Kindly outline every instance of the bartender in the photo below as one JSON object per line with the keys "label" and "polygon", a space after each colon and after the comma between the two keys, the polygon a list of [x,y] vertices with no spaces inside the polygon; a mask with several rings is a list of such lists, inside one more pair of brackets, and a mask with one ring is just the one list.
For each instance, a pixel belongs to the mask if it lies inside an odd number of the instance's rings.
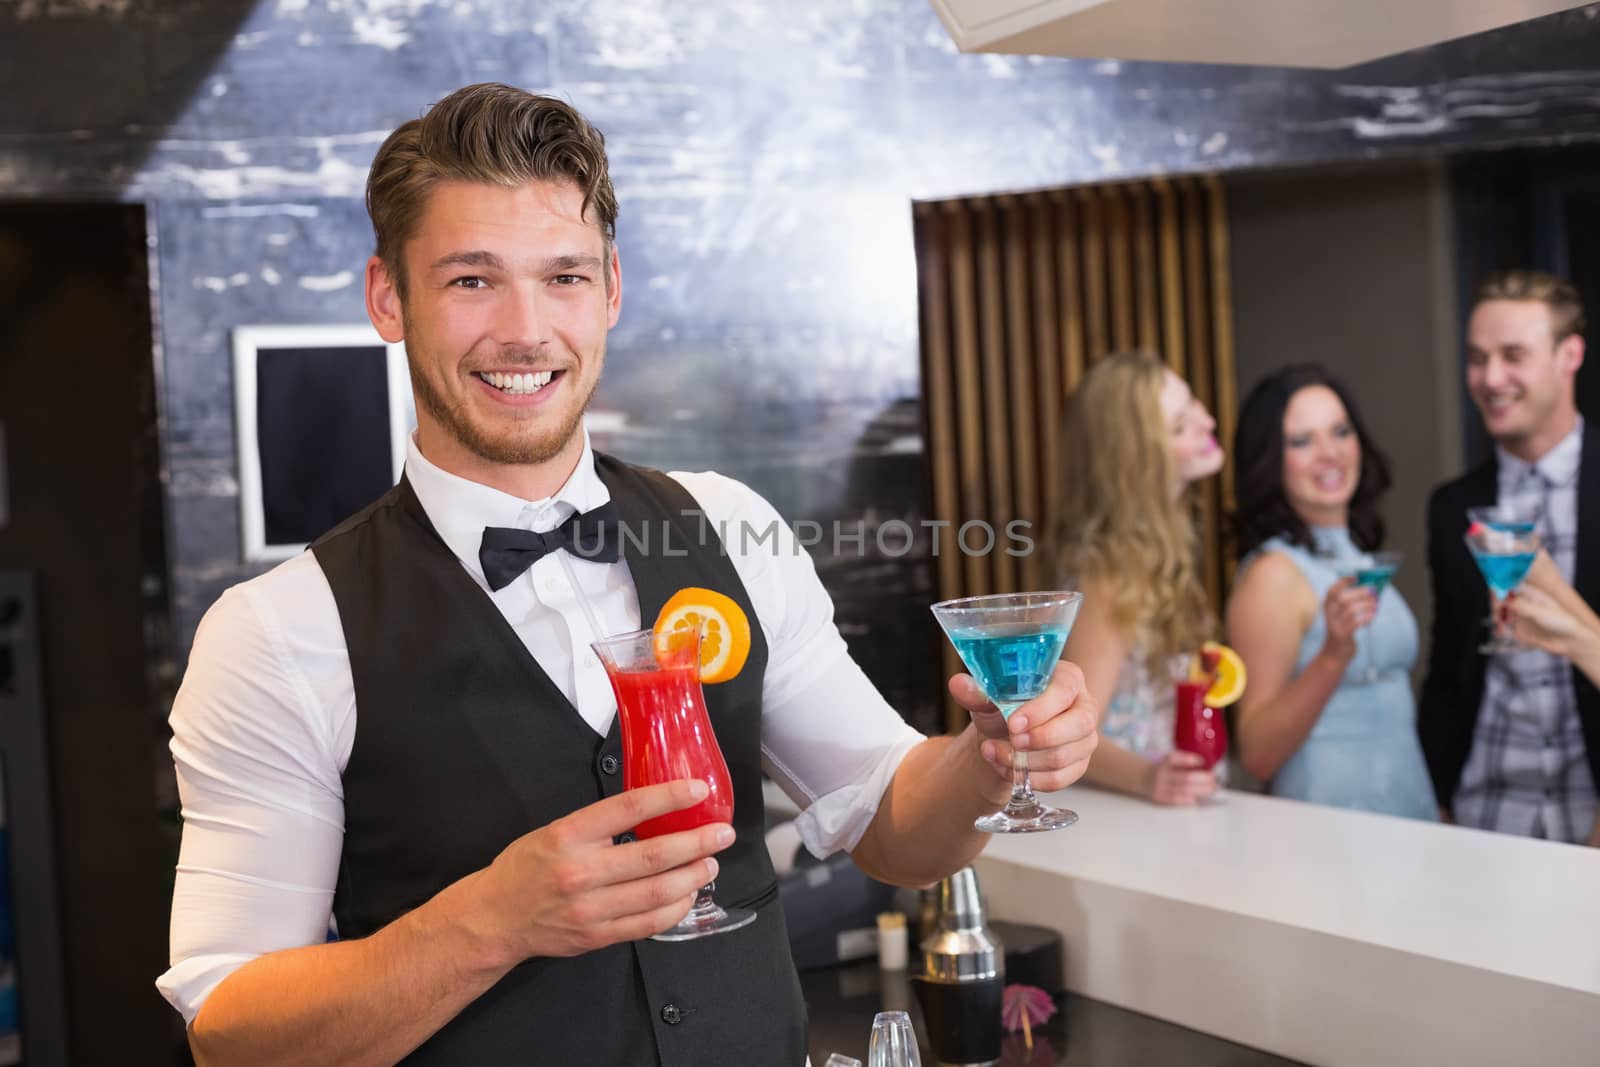
{"label": "bartender", "polygon": [[[964,674],[949,689],[973,717],[960,736],[924,738],[904,724],[849,656],[812,563],[771,506],[747,486],[713,473],[665,475],[594,452],[582,423],[623,298],[614,199],[602,135],[566,103],[496,84],[459,89],[387,138],[372,164],[366,196],[377,244],[365,273],[367,313],[386,342],[405,341],[418,417],[400,484],[297,557],[226,592],[203,618],[170,722],[185,823],[172,909],[171,966],[157,986],[185,1018],[199,1064],[802,1063],[805,1015],[763,836],[760,775],[767,772],[802,809],[800,835],[818,857],[843,849],[876,879],[925,885],[968,863],[985,843],[972,821],[1006,801],[1013,749],[1026,750],[1036,786],[1053,791],[1079,779],[1095,746],[1097,712],[1074,665],[1060,664],[1047,691],[1005,721]],[[752,622],[744,668],[705,693],[737,797],[733,821],[636,841],[630,828],[704,799],[705,783],[689,780],[623,791],[614,695],[594,653],[588,610],[608,635],[650,625],[670,596],[687,587],[714,590]],[[719,903],[754,909],[757,921],[739,930],[681,944],[644,940],[685,916],[697,888],[715,879]],[[620,552],[575,551],[586,522],[675,533],[671,547],[620,537]]]}

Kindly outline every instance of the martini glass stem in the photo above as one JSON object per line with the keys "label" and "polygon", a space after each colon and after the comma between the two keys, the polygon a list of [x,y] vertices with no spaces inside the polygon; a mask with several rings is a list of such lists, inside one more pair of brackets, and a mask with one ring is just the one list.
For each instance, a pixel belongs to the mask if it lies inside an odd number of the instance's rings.
{"label": "martini glass stem", "polygon": [[1491,639],[1488,646],[1499,651],[1512,651],[1520,647],[1513,637],[1506,611],[1504,607],[1506,596],[1495,589],[1491,589],[1490,596],[1491,603],[1490,626]]}
{"label": "martini glass stem", "polygon": [[[1014,815],[1023,811],[1031,811],[1037,808],[1037,800],[1031,788],[1029,770],[1026,751],[1014,748],[1012,762],[1012,794],[1006,810]],[[1007,720],[1022,702],[996,704]]]}

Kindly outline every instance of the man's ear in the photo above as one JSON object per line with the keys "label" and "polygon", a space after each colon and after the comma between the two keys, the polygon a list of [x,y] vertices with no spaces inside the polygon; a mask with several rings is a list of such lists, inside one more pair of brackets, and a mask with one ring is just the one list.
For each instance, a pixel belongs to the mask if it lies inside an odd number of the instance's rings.
{"label": "man's ear", "polygon": [[385,263],[374,254],[367,262],[365,276],[365,299],[369,318],[380,336],[390,344],[404,340],[404,320],[402,303],[398,289]]}
{"label": "man's ear", "polygon": [[1562,340],[1557,346],[1557,354],[1563,370],[1575,376],[1583,364],[1585,353],[1585,340],[1580,334],[1572,334]]}
{"label": "man's ear", "polygon": [[608,329],[615,326],[619,318],[622,299],[622,285],[620,269],[620,258],[614,243],[611,248],[610,262],[605,265],[609,286],[607,295],[608,315]]}

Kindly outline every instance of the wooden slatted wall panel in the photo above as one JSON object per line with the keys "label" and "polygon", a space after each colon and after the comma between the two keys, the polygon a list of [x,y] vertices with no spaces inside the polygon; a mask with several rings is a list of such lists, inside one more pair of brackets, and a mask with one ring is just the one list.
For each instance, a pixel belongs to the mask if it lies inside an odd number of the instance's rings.
{"label": "wooden slatted wall panel", "polygon": [[[1231,441],[1236,412],[1226,206],[1220,182],[1203,176],[916,204],[914,220],[918,262],[926,443],[934,520],[943,521],[935,572],[939,598],[1054,586],[1055,562],[1041,554],[1013,558],[1005,552],[1007,523],[1024,520],[1042,548],[1060,493],[1063,404],[1088,366],[1110,352],[1139,347],[1159,352],[1217,417],[1219,439]],[[1220,478],[1208,482],[1201,493],[1202,575],[1217,609],[1231,573],[1221,543],[1222,518],[1233,501],[1232,457]],[[977,520],[996,530],[995,550],[984,555],[962,552],[956,539],[962,525]],[[947,674],[959,666],[947,642],[942,653]],[[980,548],[983,538],[974,530],[967,544]],[[951,726],[959,727],[962,713],[952,706]]]}

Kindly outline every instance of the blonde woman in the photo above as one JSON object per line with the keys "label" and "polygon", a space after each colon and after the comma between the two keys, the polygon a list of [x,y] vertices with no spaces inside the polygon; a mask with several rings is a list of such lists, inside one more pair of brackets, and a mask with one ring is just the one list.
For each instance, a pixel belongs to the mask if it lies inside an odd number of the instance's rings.
{"label": "blonde woman", "polygon": [[1197,571],[1197,541],[1187,489],[1221,470],[1224,455],[1213,433],[1216,422],[1181,379],[1152,354],[1132,353],[1109,356],[1091,368],[1071,401],[1065,424],[1065,484],[1055,536],[1063,579],[1086,595],[1063,656],[1082,667],[1088,688],[1104,708],[1100,742],[1085,777],[1092,783],[1168,805],[1190,805],[1215,791],[1218,783],[1196,755],[1172,750],[1174,674],[1210,634],[1213,621]]}

